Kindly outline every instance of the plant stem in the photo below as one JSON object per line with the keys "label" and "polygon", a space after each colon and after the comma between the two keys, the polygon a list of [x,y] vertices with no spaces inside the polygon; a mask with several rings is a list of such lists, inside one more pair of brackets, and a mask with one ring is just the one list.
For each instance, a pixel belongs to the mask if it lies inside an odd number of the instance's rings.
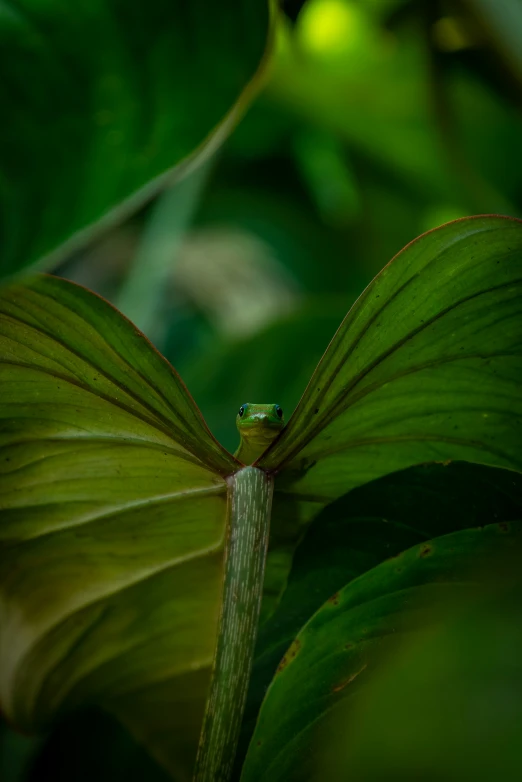
{"label": "plant stem", "polygon": [[207,700],[193,782],[227,782],[232,772],[249,682],[260,610],[273,490],[273,478],[260,469],[249,466],[229,477],[229,514],[225,555],[223,596],[217,643],[209,694]]}
{"label": "plant stem", "polygon": [[208,179],[212,161],[208,160],[180,181],[166,188],[158,198],[142,237],[141,242],[125,282],[118,296],[117,306],[134,324],[150,338],[154,338],[153,330],[158,318],[157,314],[166,285],[176,262],[176,256],[199,203],[201,194]]}

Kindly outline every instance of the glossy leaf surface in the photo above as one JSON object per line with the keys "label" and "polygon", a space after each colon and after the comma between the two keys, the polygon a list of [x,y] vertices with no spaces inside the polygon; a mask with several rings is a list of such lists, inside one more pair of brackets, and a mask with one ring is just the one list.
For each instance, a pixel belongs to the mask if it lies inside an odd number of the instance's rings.
{"label": "glossy leaf surface", "polygon": [[89,238],[99,220],[105,225],[129,212],[173,178],[173,168],[181,164],[214,133],[207,147],[214,149],[233,124],[233,115],[223,121],[257,71],[265,50],[268,32],[268,3],[264,0],[229,0],[215,5],[204,0],[153,0],[147,3],[91,0],[70,5],[59,0],[45,3],[23,0],[5,9],[0,17],[1,73],[0,104],[5,120],[0,131],[0,149],[2,233],[1,276],[9,275],[42,258],[48,266]]}
{"label": "glossy leaf surface", "polygon": [[317,368],[296,411],[282,435],[259,462],[260,466],[278,471],[274,501],[274,537],[294,539],[301,524],[317,514],[321,508],[358,485],[412,465],[430,461],[462,460],[522,470],[522,222],[507,218],[488,216],[455,221],[419,237],[394,258],[366,289],[346,317]]}
{"label": "glossy leaf surface", "polygon": [[333,595],[302,629],[282,660],[262,706],[241,777],[243,782],[304,781],[314,777],[314,742],[322,721],[342,700],[351,698],[370,682],[379,668],[379,659],[387,645],[397,643],[401,636],[419,628],[439,601],[453,601],[467,596],[477,585],[494,558],[510,552],[515,544],[521,540],[522,522],[515,521],[452,533],[413,547],[373,568]]}
{"label": "glossy leaf surface", "polygon": [[[210,435],[196,407],[174,370],[130,323],[103,300],[71,283],[43,276],[26,285],[4,288],[0,297],[0,434],[0,696],[3,712],[24,731],[42,729],[58,710],[82,703],[99,703],[120,716],[171,769],[179,762],[177,741],[189,756],[197,736],[214,642],[220,589],[226,509],[226,476],[238,464]],[[155,722],[146,719],[156,697],[164,698]],[[183,723],[176,735],[175,711],[184,713]]]}

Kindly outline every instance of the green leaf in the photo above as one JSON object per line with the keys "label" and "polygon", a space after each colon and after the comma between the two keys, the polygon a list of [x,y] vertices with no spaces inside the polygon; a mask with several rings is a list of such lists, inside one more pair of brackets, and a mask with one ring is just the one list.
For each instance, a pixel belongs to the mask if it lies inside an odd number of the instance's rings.
{"label": "green leaf", "polygon": [[413,545],[463,529],[505,522],[522,517],[522,476],[511,471],[464,463],[453,463],[448,465],[426,464],[386,476],[356,489],[325,508],[308,528],[294,555],[288,583],[276,611],[260,629],[248,700],[242,741],[245,752],[253,731],[262,699],[282,657],[301,628],[329,597],[355,578]]}
{"label": "green leaf", "polygon": [[316,746],[312,743],[329,714],[342,700],[352,698],[368,684],[379,669],[380,658],[387,646],[398,643],[402,636],[417,630],[431,613],[429,609],[441,600],[452,601],[473,593],[494,557],[508,554],[522,539],[522,522],[514,521],[456,532],[416,546],[384,562],[353,581],[331,597],[303,628],[283,658],[263,704],[241,777],[242,781],[302,782],[313,777]]}
{"label": "green leaf", "polygon": [[360,696],[340,703],[332,712],[321,733],[322,752],[313,779],[343,782],[348,779],[363,779],[367,782],[383,782],[391,778],[412,782],[423,778],[435,782],[489,781],[495,779],[516,782],[522,777],[522,646],[520,555],[519,549],[513,562],[502,563],[502,573],[495,572],[478,599],[457,607],[447,606],[443,623],[436,615],[434,627],[406,641],[396,653],[383,660],[384,668]]}
{"label": "green leaf", "polygon": [[96,230],[120,219],[194,164],[195,158],[212,151],[229,131],[252,90],[250,85],[266,49],[269,23],[268,0],[230,0],[217,4],[207,0],[126,2],[92,0],[72,6],[60,0],[44,3],[22,0],[3,9],[0,19],[2,88],[0,98],[3,116],[9,117],[0,130],[0,191],[3,238],[1,276],[9,275],[36,261],[51,265],[92,236]]}
{"label": "green leaf", "polygon": [[278,471],[274,500],[273,543],[296,540],[300,527],[324,507],[354,487],[421,462],[463,460],[522,471],[522,221],[488,215],[456,221],[428,233],[411,243],[375,278],[349,312],[317,368],[298,407],[278,441],[259,459],[259,467]]}
{"label": "green leaf", "polygon": [[227,499],[225,477],[239,464],[213,439],[177,374],[136,329],[106,302],[76,285],[47,276],[23,285],[3,289],[0,296],[0,564],[0,697],[2,708],[11,721],[26,731],[43,729],[57,712],[86,702],[101,705],[120,716],[172,771],[193,761],[214,644],[220,589]]}

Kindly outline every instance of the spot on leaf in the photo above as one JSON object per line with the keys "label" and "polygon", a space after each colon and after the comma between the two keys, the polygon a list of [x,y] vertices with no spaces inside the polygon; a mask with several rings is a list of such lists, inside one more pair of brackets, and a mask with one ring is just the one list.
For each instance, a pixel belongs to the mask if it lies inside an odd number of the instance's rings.
{"label": "spot on leaf", "polygon": [[277,673],[281,672],[297,655],[301,647],[301,643],[299,639],[295,639],[285,654],[280,662],[276,672]]}
{"label": "spot on leaf", "polygon": [[360,669],[349,676],[349,677],[333,687],[331,692],[339,692],[343,690],[347,686],[368,667],[366,662]]}

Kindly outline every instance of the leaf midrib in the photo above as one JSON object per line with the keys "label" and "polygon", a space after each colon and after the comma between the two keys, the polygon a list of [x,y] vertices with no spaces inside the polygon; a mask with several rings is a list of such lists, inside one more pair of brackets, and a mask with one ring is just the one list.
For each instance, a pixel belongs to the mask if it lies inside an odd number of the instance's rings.
{"label": "leaf midrib", "polygon": [[[106,512],[96,513],[77,521],[67,522],[59,526],[34,535],[29,535],[23,538],[18,538],[11,545],[8,538],[2,544],[9,547],[11,551],[15,551],[29,541],[39,540],[57,535],[66,530],[82,527],[104,520],[116,518],[130,510],[171,503],[183,500],[187,497],[200,496],[218,496],[226,493],[227,488],[225,483],[221,486],[215,486],[198,489],[189,489],[166,495],[160,495],[142,500],[137,500],[126,503]],[[24,505],[23,509],[29,508],[33,510],[44,507],[48,507],[49,503],[42,504]],[[70,500],[68,501],[60,501],[60,507],[65,507],[70,504],[76,504],[79,500]]]}
{"label": "leaf midrib", "polygon": [[[166,427],[162,426],[157,420],[151,419],[139,411],[127,406],[124,402],[92,388],[86,385],[77,378],[69,377],[65,375],[61,375],[54,371],[43,367],[39,367],[23,362],[18,362],[6,360],[2,360],[3,366],[10,366],[28,370],[37,374],[42,374],[58,380],[78,388],[92,397],[122,410],[130,416],[148,425],[152,428],[167,436],[172,442],[177,442],[174,436],[177,430],[174,426]],[[181,434],[180,438],[182,442],[186,438]],[[201,460],[197,459],[199,463],[204,464]],[[74,406],[72,402],[69,405]]]}
{"label": "leaf midrib", "polygon": [[79,450],[68,450],[57,453],[52,453],[43,455],[14,469],[4,471],[0,475],[12,475],[36,464],[49,460],[63,458],[64,455],[69,456],[85,453],[82,449],[85,444],[89,444],[103,446],[104,450],[128,448],[137,448],[146,450],[157,451],[193,464],[216,478],[222,478],[189,452],[182,450],[178,450],[166,444],[157,443],[149,440],[142,440],[134,438],[97,435],[92,437],[88,435],[43,437],[39,439],[33,439],[21,440],[0,446],[0,454],[4,451],[12,451],[20,447],[42,445],[46,443],[60,444],[65,443],[77,443]]}

